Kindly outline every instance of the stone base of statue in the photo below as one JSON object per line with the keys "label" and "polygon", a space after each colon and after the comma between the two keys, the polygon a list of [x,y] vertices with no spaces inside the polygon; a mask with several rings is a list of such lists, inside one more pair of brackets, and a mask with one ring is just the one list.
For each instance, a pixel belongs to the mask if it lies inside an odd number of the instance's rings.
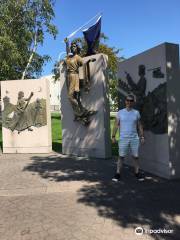
{"label": "stone base of statue", "polygon": [[21,80],[5,81],[1,82],[2,115],[2,125],[3,147],[3,153],[48,153],[52,151],[51,128],[50,106],[49,93],[49,82],[45,79],[34,79],[32,80]]}
{"label": "stone base of statue", "polygon": [[[67,82],[66,73],[65,69],[63,69],[63,65],[60,66],[61,78],[61,101],[62,123],[62,150],[63,154],[73,155],[80,156],[102,158],[107,158],[111,157],[110,125],[110,112],[108,98],[107,80],[106,76],[107,60],[107,56],[101,54],[97,54],[92,56],[83,58],[83,62],[85,67],[83,73],[86,72],[86,79],[80,81],[80,85],[83,85],[81,92],[81,102],[83,106],[86,110],[85,113],[80,116],[75,116],[72,106],[68,98]],[[80,70],[79,75],[80,79],[84,79],[84,75]]]}
{"label": "stone base of statue", "polygon": [[[180,178],[180,96],[179,92],[180,86],[179,63],[179,46],[176,44],[164,43],[124,61],[119,64],[119,69],[118,76],[121,81],[120,84],[120,98],[122,102],[124,93],[129,90],[127,83],[131,76],[131,78],[135,84],[146,82],[146,87],[145,92],[141,95],[136,94],[142,85],[133,92],[137,99],[137,103],[136,107],[140,109],[141,113],[141,116],[145,132],[145,144],[140,146],[140,168],[155,175],[169,179]],[[125,160],[127,164],[134,165],[131,156]],[[140,69],[144,69],[140,74]],[[130,89],[134,89],[132,85]]]}

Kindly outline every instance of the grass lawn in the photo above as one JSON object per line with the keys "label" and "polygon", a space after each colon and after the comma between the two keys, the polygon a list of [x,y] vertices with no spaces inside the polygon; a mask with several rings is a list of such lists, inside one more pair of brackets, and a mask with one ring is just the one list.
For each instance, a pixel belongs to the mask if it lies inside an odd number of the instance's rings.
{"label": "grass lawn", "polygon": [[52,147],[54,151],[58,152],[62,152],[62,130],[61,125],[60,114],[58,113],[52,113],[51,116],[52,133]]}
{"label": "grass lawn", "polygon": [[[53,150],[57,152],[61,152],[62,150],[62,130],[61,125],[60,114],[58,113],[53,113],[51,114],[52,134],[52,146]],[[112,154],[114,155],[118,155],[118,144],[116,143],[117,144],[112,144]],[[0,125],[0,144],[2,148],[2,128]],[[111,130],[112,130],[114,119],[114,117],[111,117]],[[116,139],[118,140],[118,133]]]}

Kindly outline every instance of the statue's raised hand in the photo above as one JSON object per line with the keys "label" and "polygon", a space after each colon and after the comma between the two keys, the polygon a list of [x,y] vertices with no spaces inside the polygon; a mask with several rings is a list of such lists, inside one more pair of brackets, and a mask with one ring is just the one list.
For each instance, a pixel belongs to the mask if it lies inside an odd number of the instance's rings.
{"label": "statue's raised hand", "polygon": [[64,40],[65,44],[66,43],[68,42],[68,38],[66,37]]}

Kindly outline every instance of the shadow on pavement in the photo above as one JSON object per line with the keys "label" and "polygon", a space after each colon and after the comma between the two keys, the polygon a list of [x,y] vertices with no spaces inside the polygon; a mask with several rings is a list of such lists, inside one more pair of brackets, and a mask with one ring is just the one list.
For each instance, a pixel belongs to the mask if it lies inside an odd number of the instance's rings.
{"label": "shadow on pavement", "polygon": [[[138,181],[134,176],[132,168],[124,166],[123,171],[122,181],[117,183],[111,181],[115,168],[115,161],[111,160],[77,158],[75,157],[71,158],[63,155],[52,155],[47,157],[37,156],[32,157],[33,162],[29,165],[25,167],[24,171],[30,171],[38,173],[43,178],[58,182],[67,181],[80,181],[82,180],[87,182],[78,192],[78,202],[96,208],[99,215],[103,217],[111,219],[124,228],[140,226],[149,229],[159,229],[174,230],[173,234],[151,234],[152,237],[159,240],[164,239],[170,240],[179,239],[180,231],[180,181],[170,181],[153,176],[145,173],[144,181]],[[94,184],[88,185],[89,182]]]}

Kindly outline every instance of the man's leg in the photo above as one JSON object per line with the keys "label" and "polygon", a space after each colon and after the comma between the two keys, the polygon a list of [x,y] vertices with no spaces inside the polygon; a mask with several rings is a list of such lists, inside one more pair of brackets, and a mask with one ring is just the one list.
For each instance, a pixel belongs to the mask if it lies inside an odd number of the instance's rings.
{"label": "man's leg", "polygon": [[133,157],[134,165],[134,170],[135,176],[138,176],[139,174],[139,137],[137,136],[132,138],[131,137],[130,144],[131,152]]}
{"label": "man's leg", "polygon": [[117,171],[116,172],[117,174],[121,174],[121,172],[123,164],[124,157],[120,156],[119,155],[117,162]]}
{"label": "man's leg", "polygon": [[112,179],[113,181],[117,181],[116,182],[121,180],[121,173],[123,162],[124,157],[119,156],[117,162],[117,164],[116,173]]}
{"label": "man's leg", "polygon": [[139,171],[139,158],[136,156],[133,157],[134,161],[134,167],[135,177],[140,181],[144,181],[144,175],[142,175]]}
{"label": "man's leg", "polygon": [[135,175],[139,173],[139,158],[136,156],[133,157],[134,161],[134,169]]}
{"label": "man's leg", "polygon": [[129,144],[129,139],[125,138],[121,138],[119,144],[119,156],[117,162],[116,174],[115,175],[112,180],[115,181],[119,181],[121,177],[121,172],[123,164],[124,157],[127,155]]}

